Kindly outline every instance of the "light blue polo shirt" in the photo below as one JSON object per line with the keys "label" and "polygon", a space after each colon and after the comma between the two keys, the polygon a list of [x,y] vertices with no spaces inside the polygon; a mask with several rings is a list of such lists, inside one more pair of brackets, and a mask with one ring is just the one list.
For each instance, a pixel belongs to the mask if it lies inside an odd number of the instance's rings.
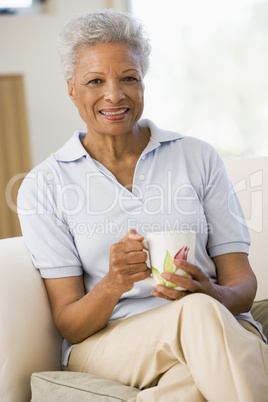
{"label": "light blue polo shirt", "polygon": [[[146,232],[172,230],[192,230],[196,232],[196,264],[210,275],[212,280],[216,283],[216,270],[211,257],[232,252],[241,252],[248,253],[250,241],[249,235],[240,205],[234,193],[223,162],[214,148],[205,142],[195,138],[185,137],[177,133],[160,129],[151,120],[141,120],[140,125],[149,127],[151,134],[150,141],[140,156],[135,169],[132,192],[120,184],[112,173],[100,163],[90,157],[80,141],[87,133],[76,132],[64,146],[31,171],[23,182],[18,194],[18,209],[24,239],[31,253],[34,265],[39,269],[43,278],[57,278],[84,274],[85,286],[87,293],[107,274],[109,267],[109,254],[111,245],[119,241],[131,228],[146,237]],[[126,317],[163,305],[168,301],[151,296],[152,287],[144,281],[136,283],[131,291],[123,294],[113,312],[111,319]],[[250,315],[239,315],[244,318],[252,321]]]}

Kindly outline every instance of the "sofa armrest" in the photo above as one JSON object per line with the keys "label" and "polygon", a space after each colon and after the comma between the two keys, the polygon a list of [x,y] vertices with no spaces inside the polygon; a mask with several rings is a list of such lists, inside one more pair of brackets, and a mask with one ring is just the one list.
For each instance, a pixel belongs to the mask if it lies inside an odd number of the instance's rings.
{"label": "sofa armrest", "polygon": [[62,339],[53,323],[51,311],[45,287],[38,271],[33,265],[28,251],[22,237],[0,240],[0,315],[1,319],[0,328],[0,400],[12,402],[30,402],[30,378],[32,373],[37,371],[60,370],[60,356]]}

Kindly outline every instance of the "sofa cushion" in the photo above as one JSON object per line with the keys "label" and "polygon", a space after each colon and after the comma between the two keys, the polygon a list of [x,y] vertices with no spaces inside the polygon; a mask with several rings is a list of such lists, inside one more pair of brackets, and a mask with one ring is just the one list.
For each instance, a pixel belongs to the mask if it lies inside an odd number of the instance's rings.
{"label": "sofa cushion", "polygon": [[127,401],[136,396],[139,391],[138,389],[124,385],[114,381],[106,380],[90,374],[71,372],[58,372],[44,372],[32,374],[31,381],[32,397],[31,402],[71,402],[75,401],[84,402],[88,401],[101,402]]}
{"label": "sofa cushion", "polygon": [[255,320],[261,323],[262,324],[264,333],[268,339],[268,300],[264,300],[262,301],[258,301],[254,302],[252,307],[251,312]]}

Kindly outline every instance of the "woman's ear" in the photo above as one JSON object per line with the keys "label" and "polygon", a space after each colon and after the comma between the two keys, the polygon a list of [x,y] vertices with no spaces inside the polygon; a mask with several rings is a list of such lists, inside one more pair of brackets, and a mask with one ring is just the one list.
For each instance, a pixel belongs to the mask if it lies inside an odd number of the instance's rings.
{"label": "woman's ear", "polygon": [[68,90],[68,94],[71,99],[77,108],[77,105],[75,93],[75,89],[74,84],[68,81],[67,82]]}

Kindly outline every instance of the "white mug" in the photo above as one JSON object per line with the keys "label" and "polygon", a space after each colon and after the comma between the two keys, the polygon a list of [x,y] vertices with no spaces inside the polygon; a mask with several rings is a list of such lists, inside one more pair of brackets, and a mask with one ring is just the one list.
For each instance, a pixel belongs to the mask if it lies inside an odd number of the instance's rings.
{"label": "white mug", "polygon": [[152,272],[152,276],[145,280],[154,287],[158,284],[163,284],[167,286],[181,290],[185,290],[185,289],[165,280],[161,275],[162,272],[168,272],[189,277],[191,276],[181,269],[176,267],[173,263],[173,259],[176,258],[186,260],[194,264],[195,260],[196,231],[168,231],[166,232],[155,232],[147,233],[147,239],[143,241],[144,248],[149,251],[149,255]]}

